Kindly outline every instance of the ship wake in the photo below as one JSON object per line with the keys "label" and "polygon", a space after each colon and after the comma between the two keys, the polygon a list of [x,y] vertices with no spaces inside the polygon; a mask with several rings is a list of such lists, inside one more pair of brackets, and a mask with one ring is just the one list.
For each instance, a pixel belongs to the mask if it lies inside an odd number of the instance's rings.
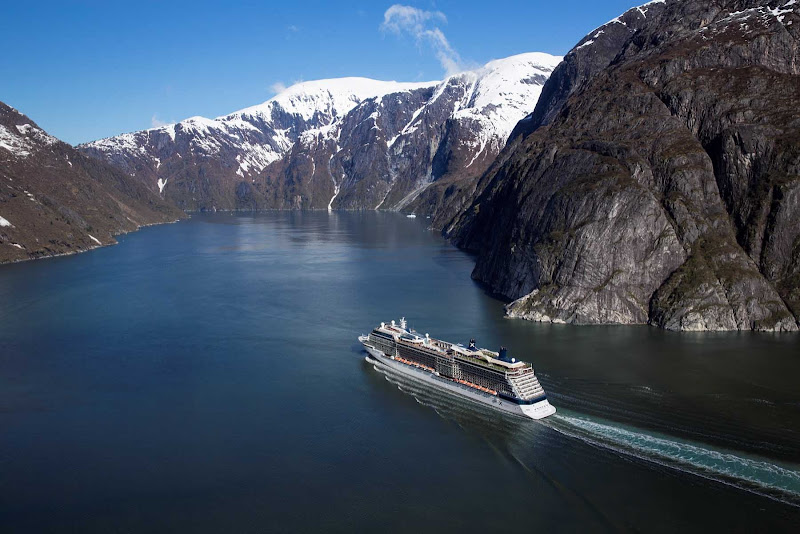
{"label": "ship wake", "polygon": [[443,418],[454,421],[462,427],[474,427],[478,424],[482,429],[512,437],[513,441],[526,447],[535,446],[537,441],[548,438],[541,433],[544,427],[572,439],[619,454],[728,485],[795,506],[800,507],[800,466],[781,463],[735,451],[720,449],[709,445],[561,409],[554,415],[539,421],[526,420],[507,415],[477,403],[467,402],[444,391],[433,390],[367,357],[367,361],[391,383],[404,392],[411,395],[421,404],[432,408]]}
{"label": "ship wake", "polygon": [[591,417],[571,413],[563,410],[541,423],[562,434],[599,447],[726,484],[800,507],[800,466],[780,464],[770,460],[747,455],[738,451],[721,450],[707,445]]}

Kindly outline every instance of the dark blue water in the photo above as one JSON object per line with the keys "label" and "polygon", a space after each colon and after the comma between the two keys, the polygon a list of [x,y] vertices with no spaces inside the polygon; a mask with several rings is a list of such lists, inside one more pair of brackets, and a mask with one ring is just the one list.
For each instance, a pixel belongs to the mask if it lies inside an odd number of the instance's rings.
{"label": "dark blue water", "polygon": [[[178,224],[148,228],[120,239],[120,244],[81,255],[0,267],[0,530],[4,532],[139,532],[498,531],[502,530],[793,531],[800,522],[800,337],[791,335],[669,333],[645,327],[577,327],[504,320],[501,305],[469,280],[473,260],[425,229],[425,221],[378,213],[287,213],[202,215]],[[483,346],[508,345],[513,354],[531,359],[559,414],[543,423],[525,422],[457,402],[372,369],[355,339],[377,323],[403,315],[419,330],[453,341],[476,337]]]}

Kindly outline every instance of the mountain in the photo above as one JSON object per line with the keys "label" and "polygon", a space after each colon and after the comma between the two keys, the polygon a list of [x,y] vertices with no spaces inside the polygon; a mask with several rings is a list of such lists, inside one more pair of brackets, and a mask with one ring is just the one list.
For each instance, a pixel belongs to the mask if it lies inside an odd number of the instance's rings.
{"label": "mountain", "polygon": [[545,81],[561,58],[532,52],[490,62],[482,68],[454,75],[441,82],[402,83],[350,78],[302,82],[260,105],[212,120],[196,117],[171,125],[87,143],[78,147],[83,153],[103,159],[138,178],[150,188],[185,210],[287,208],[320,209],[415,209],[429,214],[441,206],[448,187],[466,178],[477,179],[502,148],[516,123],[532,111]]}
{"label": "mountain", "polygon": [[797,330],[800,304],[800,4],[796,0],[656,1],[630,10],[587,35],[566,56],[547,81],[534,112],[518,125],[504,150],[471,192],[462,192],[459,202],[467,208],[445,225],[445,232],[459,246],[479,253],[473,276],[497,293],[514,300],[508,307],[509,314],[534,320],[577,323],[648,323],[669,329],[692,330]]}
{"label": "mountain", "polygon": [[193,117],[174,124],[100,140],[77,146],[86,154],[103,159],[142,181],[185,210],[237,208],[236,193],[241,184],[251,184],[266,166],[282,157],[295,143],[302,132],[313,128],[328,127],[365,99],[388,93],[410,91],[430,84],[385,82],[359,78],[342,78],[296,84],[267,102],[215,119]]}
{"label": "mountain", "polygon": [[135,230],[144,225],[173,221],[183,216],[182,212],[171,206],[140,183],[106,163],[86,156],[42,130],[26,116],[0,102],[0,263],[82,251],[115,242],[114,235]]}

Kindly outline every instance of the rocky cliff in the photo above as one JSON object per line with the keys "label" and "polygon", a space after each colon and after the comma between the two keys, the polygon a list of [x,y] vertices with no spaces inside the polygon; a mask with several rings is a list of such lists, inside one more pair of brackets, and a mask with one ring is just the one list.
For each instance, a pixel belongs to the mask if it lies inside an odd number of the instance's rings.
{"label": "rocky cliff", "polygon": [[352,78],[305,82],[294,86],[261,105],[212,120],[197,117],[172,125],[93,142],[78,147],[86,154],[103,159],[140,179],[146,186],[186,210],[287,208],[302,209],[399,209],[426,214],[441,211],[453,214],[455,204],[448,201],[454,191],[478,178],[499,153],[517,122],[533,110],[544,83],[561,58],[532,52],[494,61],[479,69],[454,75],[443,81],[411,84]]}
{"label": "rocky cliff", "polygon": [[173,221],[183,216],[182,212],[171,206],[136,180],[105,163],[88,157],[46,133],[27,117],[7,105],[0,103],[0,263],[82,251],[115,242],[114,236],[150,224]]}
{"label": "rocky cliff", "polygon": [[457,244],[480,253],[473,276],[512,301],[508,313],[536,320],[578,323],[649,323],[671,329],[698,330],[796,330],[800,307],[800,71],[800,6],[796,0],[764,1],[656,1],[631,10],[590,33],[569,52],[547,82],[534,112],[517,126],[507,146],[471,192],[463,191],[458,201],[468,207],[444,228]]}

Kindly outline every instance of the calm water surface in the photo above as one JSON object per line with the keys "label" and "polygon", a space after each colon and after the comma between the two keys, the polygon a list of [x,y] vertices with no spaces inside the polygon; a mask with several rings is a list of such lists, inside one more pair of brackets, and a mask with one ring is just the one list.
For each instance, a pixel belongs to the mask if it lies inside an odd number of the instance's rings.
{"label": "calm water surface", "polygon": [[[121,238],[119,245],[76,256],[0,267],[0,529],[4,532],[103,532],[530,531],[796,531],[800,522],[800,339],[797,335],[671,333],[644,327],[578,327],[504,320],[502,306],[469,279],[474,260],[424,229],[426,221],[379,213],[282,213],[197,215],[187,222],[145,229]],[[511,353],[532,361],[559,414],[541,423],[512,419],[423,390],[397,376],[385,376],[366,362],[355,337],[376,324],[405,315],[417,330],[456,342],[475,337],[485,347],[509,346]]]}

